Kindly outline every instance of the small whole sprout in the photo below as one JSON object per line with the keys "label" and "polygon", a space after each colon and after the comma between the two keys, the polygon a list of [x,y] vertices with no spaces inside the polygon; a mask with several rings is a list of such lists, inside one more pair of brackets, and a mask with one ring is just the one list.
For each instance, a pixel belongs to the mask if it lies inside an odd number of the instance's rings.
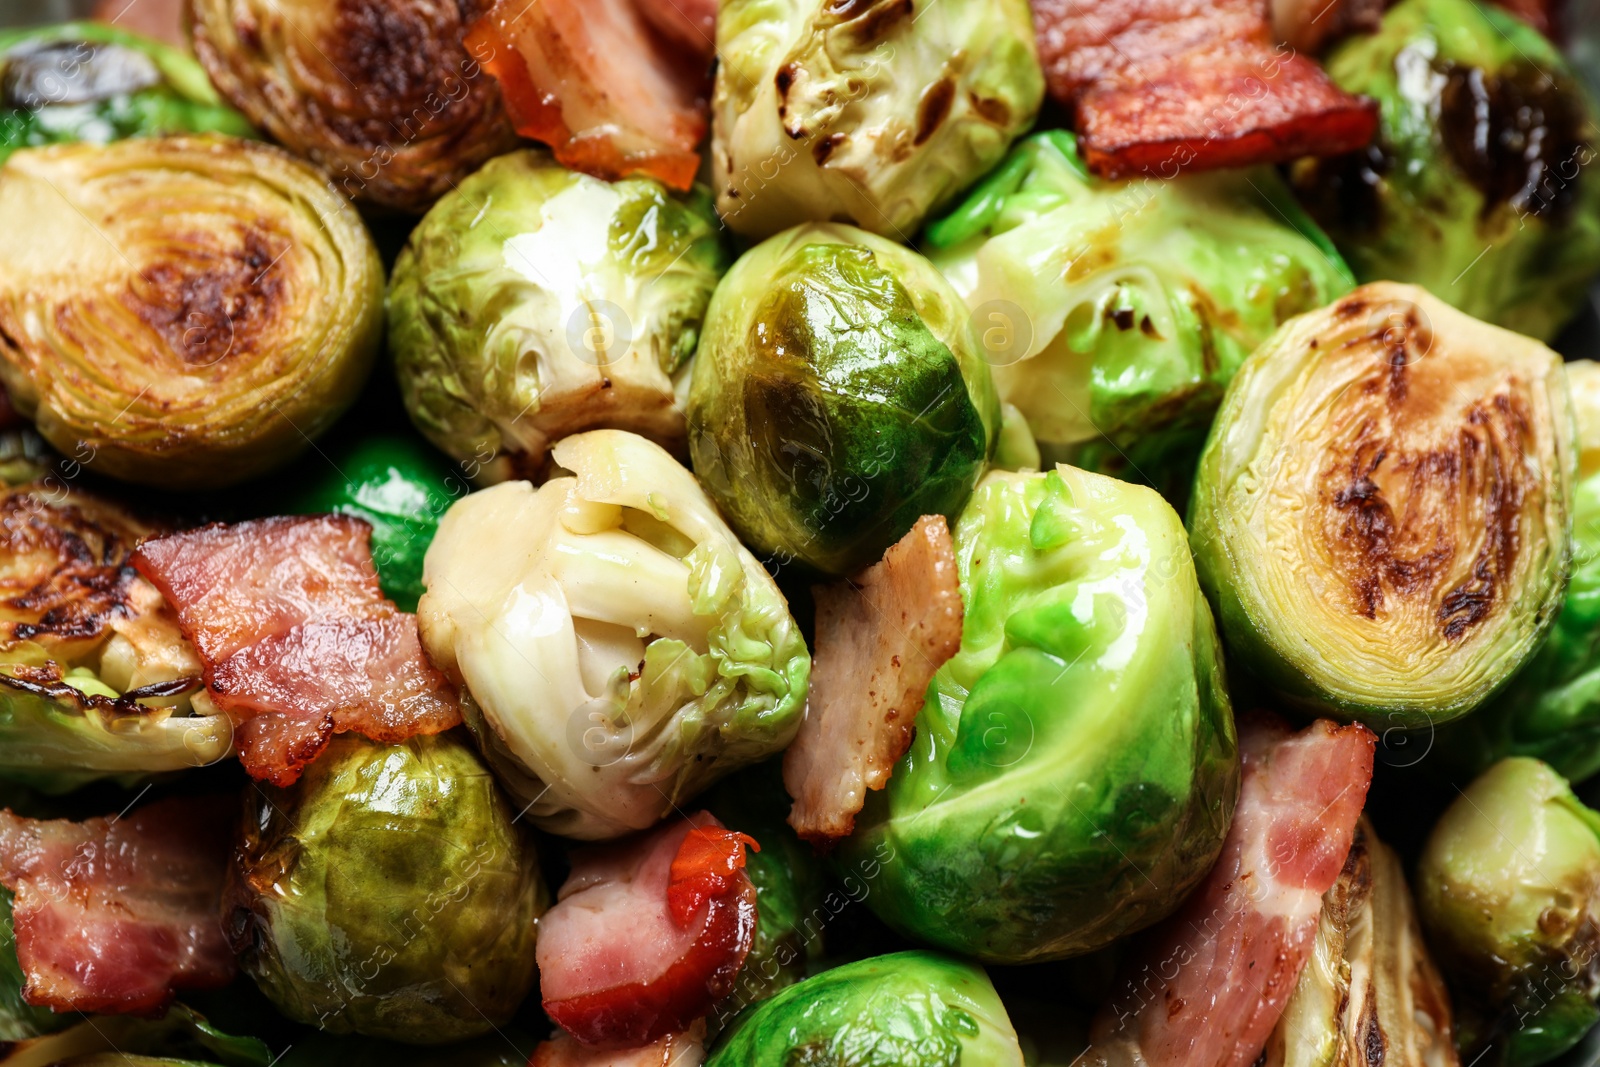
{"label": "small whole sprout", "polygon": [[1376,141],[1361,153],[1299,163],[1293,170],[1293,185],[1304,204],[1328,231],[1362,281],[1392,280],[1417,284],[1472,316],[1548,342],[1578,310],[1600,265],[1600,180],[1592,166],[1600,139],[1593,102],[1559,49],[1530,26],[1493,4],[1464,0],[1405,0],[1388,10],[1377,33],[1354,35],[1327,58],[1327,71],[1342,89],[1377,99],[1381,125]]}
{"label": "small whole sprout", "polygon": [[718,70],[713,105],[712,161],[719,213],[731,229],[758,239],[807,221],[844,221],[908,243],[929,213],[940,209],[1001,160],[1012,140],[1030,126],[1043,98],[1044,81],[1035,47],[1032,16],[1027,0],[804,0],[780,5],[764,0],[726,0],[716,14]]}
{"label": "small whole sprout", "polygon": [[349,733],[334,740],[293,787],[248,789],[243,838],[226,896],[225,924],[242,966],[284,1016],[333,1033],[355,1033],[416,1044],[441,1044],[481,1035],[505,1024],[534,987],[537,920],[549,903],[533,846],[469,742],[454,732],[386,746]]}
{"label": "small whole sprout", "polygon": [[978,354],[967,307],[927,261],[912,251],[850,226],[812,223],[759,244],[734,265],[712,299],[688,397],[690,448],[696,472],[743,541],[757,554],[776,566],[795,561],[815,572],[842,576],[875,562],[925,514],[952,516],[962,507],[994,449],[1001,415],[988,370]]}
{"label": "small whole sprout", "polygon": [[1362,721],[1378,730],[1428,728],[1476,709],[1530,659],[1559,611],[1568,571],[1574,458],[1572,408],[1559,356],[1535,341],[1474,320],[1416,287],[1377,282],[1285,325],[1247,360],[1229,388],[1199,463],[1188,520],[1199,578],[1215,608],[1231,657],[1287,705],[1306,712]]}
{"label": "small whole sprout", "polygon": [[1600,816],[1577,799],[1563,779],[1539,760],[1514,756],[1496,764],[1474,781],[1444,813],[1428,839],[1417,868],[1418,905],[1426,930],[1461,998],[1461,1043],[1467,1060],[1491,1046],[1498,1057],[1486,1062],[1514,1067],[1531,1067],[1552,1060],[1578,1041],[1600,1018]]}
{"label": "small whole sprout", "polygon": [[990,472],[953,529],[965,618],[960,650],[938,670],[916,720],[915,738],[883,791],[871,794],[841,855],[871,878],[866,903],[886,923],[908,937],[999,964],[1081,956],[1171,913],[1217,859],[1229,826],[1239,785],[1239,755],[1216,630],[1194,574],[1180,519],[1151,489],[1060,465],[1045,473]]}
{"label": "small whole sprout", "polygon": [[1024,1067],[1015,1031],[987,975],[977,966],[934,952],[914,950],[844,964],[791,986],[739,1017],[711,1049],[706,1067],[749,1067],[756,1064],[892,1064],[896,1067],[947,1067],[970,1064],[985,1067]]}
{"label": "small whole sprout", "polygon": [[677,392],[685,382],[711,294],[728,263],[715,215],[703,189],[680,196],[648,177],[607,182],[560,167],[542,150],[529,149],[494,159],[439,201],[416,228],[395,266],[388,303],[389,341],[407,410],[420,431],[482,483],[541,474],[549,443],[571,434],[600,427],[632,430],[678,453],[684,448],[684,423]]}

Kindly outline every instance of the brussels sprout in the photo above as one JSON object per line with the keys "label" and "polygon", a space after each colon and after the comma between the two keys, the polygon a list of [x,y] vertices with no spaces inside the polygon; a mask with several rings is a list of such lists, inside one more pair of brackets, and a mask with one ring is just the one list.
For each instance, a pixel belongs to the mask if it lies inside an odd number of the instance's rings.
{"label": "brussels sprout", "polygon": [[706,1067],[744,1067],[761,1064],[921,1067],[1022,1067],[1022,1056],[1013,1027],[986,974],[979,968],[935,952],[904,952],[846,964],[794,985],[739,1017],[709,1054]]}
{"label": "brussels sprout", "polygon": [[1302,213],[1271,170],[1206,174],[1140,184],[1109,183],[1090,177],[1071,133],[1050,131],[1030,137],[950,215],[928,227],[925,239],[932,258],[974,310],[983,353],[1003,399],[1019,407],[1047,454],[1081,463],[1080,445],[1105,442],[1103,462],[1122,459],[1122,474],[1153,482],[1174,448],[1191,463],[1224,389],[1243,359],[1289,317],[1322,306],[1353,288],[1354,280],[1327,240]]}
{"label": "brussels sprout", "polygon": [[450,502],[466,489],[463,480],[436,452],[408,435],[363,436],[351,446],[333,453],[314,466],[316,474],[293,493],[287,509],[295,514],[333,513],[354,515],[372,525],[372,554],[383,591],[402,611],[413,612],[424,589],[422,577],[424,555]]}
{"label": "brussels sprout", "polygon": [[198,489],[235,483],[279,465],[301,451],[352,402],[370,370],[381,330],[382,268],[360,220],[311,167],[265,144],[214,137],[174,137],[34,149],[13,153],[0,172],[0,378],[17,407],[50,443],[80,463],[115,477],[170,489]]}
{"label": "brussels sprout", "polygon": [[1535,759],[1515,757],[1500,761],[1472,783],[1447,810],[1433,830],[1417,865],[1418,903],[1424,924],[1447,972],[1462,994],[1461,1043],[1468,1059],[1491,1045],[1498,1055],[1488,1062],[1523,1067],[1544,1063],[1574,1045],[1600,1018],[1600,845],[1600,815],[1584,806],[1555,772]]}
{"label": "brussels sprout", "polygon": [[1486,706],[1439,732],[1437,748],[1444,761],[1463,780],[1473,777],[1505,755],[1523,755],[1542,759],[1571,781],[1580,781],[1600,772],[1600,364],[1582,360],[1564,365],[1577,416],[1579,444],[1579,478],[1572,499],[1573,567],[1564,602],[1547,639],[1524,668]]}
{"label": "brussels sprout", "polygon": [[722,775],[775,754],[791,741],[803,714],[810,661],[803,638],[774,582],[730,532],[692,475],[655,444],[623,431],[601,430],[565,439],[553,450],[556,464],[575,475],[554,479],[537,490],[525,482],[504,483],[453,504],[427,554],[418,620],[424,645],[433,663],[467,688],[463,712],[490,763],[534,823],[551,832],[584,839],[608,838],[649,827]]}
{"label": "brussels sprout", "polygon": [[109,777],[127,786],[153,773],[193,768],[220,760],[231,751],[232,727],[221,713],[196,714],[188,693],[198,687],[201,664],[160,594],[126,563],[138,541],[163,529],[104,499],[68,488],[52,474],[45,482],[0,490],[0,780],[55,793]]}
{"label": "brussels sprout", "polygon": [[825,574],[843,575],[873,563],[923,515],[954,516],[969,495],[994,447],[1001,417],[988,370],[978,357],[966,307],[926,260],[907,249],[848,226],[816,224],[796,228],[756,247],[737,262],[713,297],[690,388],[688,409],[690,445],[696,471],[746,545],[781,564],[794,560]]}
{"label": "brussels sprout", "polygon": [[496,1032],[459,1044],[429,1047],[409,1046],[360,1037],[317,1034],[287,1050],[279,1063],[281,1067],[328,1067],[331,1063],[344,1067],[527,1067],[530,1052],[538,1042],[507,1027]]}
{"label": "brussels sprout", "polygon": [[479,65],[486,55],[469,55],[463,43],[464,30],[493,5],[487,0],[339,0],[185,0],[195,51],[218,89],[276,141],[327,171],[340,191],[358,202],[418,214],[488,159],[514,148],[518,142],[494,82]]}
{"label": "brussels sprout", "polygon": [[1325,895],[1313,950],[1262,1055],[1261,1067],[1350,1067],[1374,1062],[1367,1050],[1380,1049],[1383,1067],[1438,1067],[1458,1064],[1452,1043],[1451,1003],[1441,977],[1428,954],[1399,859],[1362,820],[1339,880]]}
{"label": "brussels sprout", "polygon": [[389,747],[348,733],[334,740],[294,787],[248,789],[241,862],[229,882],[226,923],[243,968],[286,1016],[334,1033],[355,1033],[418,1044],[440,1044],[481,1035],[506,1022],[535,985],[534,951],[538,917],[549,904],[532,845],[515,824],[513,813],[467,741],[455,734],[420,737]]}
{"label": "brussels sprout", "polygon": [[104,143],[125,138],[181,133],[213,132],[251,138],[255,131],[244,117],[225,105],[194,59],[167,45],[101,23],[74,22],[0,33],[0,164],[16,149],[77,141]]}
{"label": "brussels sprout", "polygon": [[1304,204],[1328,230],[1363,282],[1385,279],[1416,283],[1470,315],[1546,341],[1583,305],[1590,280],[1600,269],[1600,180],[1591,172],[1599,130],[1587,93],[1555,46],[1513,15],[1474,0],[1405,0],[1388,11],[1378,34],[1354,36],[1327,59],[1327,71],[1342,88],[1378,99],[1381,118],[1379,136],[1363,153],[1297,164],[1291,179]]}
{"label": "brussels sprout", "polygon": [[1217,858],[1229,825],[1240,779],[1237,744],[1212,616],[1197,586],[1178,516],[1150,489],[1061,466],[1044,474],[992,473],[981,483],[954,530],[958,572],[966,610],[960,652],[938,671],[916,723],[915,740],[883,792],[872,794],[843,853],[848,860],[881,863],[866,902],[886,923],[913,938],[996,962],[1022,962],[1085,954],[1170,913]]}
{"label": "brussels sprout", "polygon": [[703,189],[683,197],[644,177],[609,183],[560,167],[543,151],[529,149],[493,160],[438,203],[416,228],[396,265],[389,300],[390,343],[408,411],[418,428],[446,453],[485,472],[488,480],[539,473],[549,442],[582,430],[606,426],[632,430],[679,451],[685,428],[674,392],[686,378],[709,299],[728,262],[715,216]]}
{"label": "brussels sprout", "polygon": [[193,1010],[180,1004],[154,1019],[120,1015],[89,1017],[61,1032],[8,1045],[0,1062],[5,1067],[120,1067],[127,1065],[218,1065],[222,1067],[269,1067],[276,1061],[265,1044],[253,1037],[239,1037],[224,1033]]}
{"label": "brussels sprout", "polygon": [[1200,461],[1190,513],[1190,533],[1200,580],[1216,607],[1230,655],[1290,706],[1385,728],[1426,728],[1475,709],[1529,659],[1558,611],[1567,575],[1573,454],[1571,405],[1558,356],[1536,342],[1474,320],[1415,287],[1376,282],[1327,308],[1292,320],[1247,360],[1230,387]]}

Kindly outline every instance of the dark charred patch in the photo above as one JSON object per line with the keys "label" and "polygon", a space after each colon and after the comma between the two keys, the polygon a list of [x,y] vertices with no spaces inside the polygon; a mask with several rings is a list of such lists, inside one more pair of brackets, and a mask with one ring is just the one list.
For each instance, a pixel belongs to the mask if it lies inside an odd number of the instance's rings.
{"label": "dark charred patch", "polygon": [[848,141],[848,135],[840,132],[836,132],[821,138],[813,145],[812,152],[814,159],[818,166],[825,166],[837,148]]}
{"label": "dark charred patch", "polygon": [[1439,124],[1443,145],[1460,170],[1485,195],[1484,216],[1506,203],[1515,211],[1560,221],[1570,213],[1578,192],[1580,166],[1592,152],[1584,136],[1586,117],[1584,103],[1574,82],[1519,60],[1491,73],[1477,67],[1450,65],[1444,69],[1445,81],[1439,97]]}
{"label": "dark charred patch", "polygon": [[286,239],[253,226],[246,226],[236,247],[221,246],[218,234],[201,234],[173,240],[172,247],[184,253],[147,267],[123,299],[130,310],[165,340],[171,353],[189,367],[213,366],[233,353],[251,351],[260,337],[272,333],[286,301],[283,266],[279,261],[289,245]]}
{"label": "dark charred patch", "polygon": [[1331,233],[1354,236],[1374,233],[1382,226],[1383,216],[1381,189],[1386,176],[1393,169],[1393,158],[1379,141],[1360,151],[1306,162],[1292,171],[1292,178],[1298,198],[1316,222]]}
{"label": "dark charred patch", "polygon": [[914,144],[920,146],[930,139],[949,116],[955,94],[955,83],[948,76],[929,86],[923,93],[918,104]]}
{"label": "dark charred patch", "polygon": [[1152,320],[1148,314],[1141,317],[1139,325],[1141,331],[1145,336],[1158,341],[1163,339],[1155,327]]}
{"label": "dark charred patch", "polygon": [[974,92],[969,92],[969,102],[973,110],[987,122],[999,127],[1008,127],[1012,120],[1012,108],[1003,100],[982,97]]}
{"label": "dark charred patch", "polygon": [[780,113],[786,105],[788,93],[793,86],[798,69],[797,64],[791,62],[781,67],[774,76],[774,83],[777,91],[780,104]]}
{"label": "dark charred patch", "polygon": [[[1489,403],[1475,405],[1468,416],[1468,425],[1461,430],[1462,452],[1482,455],[1482,485],[1477,488],[1483,499],[1483,541],[1474,559],[1469,579],[1443,597],[1436,617],[1446,640],[1456,641],[1491,614],[1501,589],[1511,580],[1521,545],[1521,517],[1526,493],[1516,462],[1517,447],[1528,435],[1527,420],[1507,395],[1498,393]],[[1497,429],[1512,438],[1496,448],[1497,441],[1480,442],[1482,437],[1497,438]]]}
{"label": "dark charred patch", "polygon": [[[316,43],[348,80],[365,89],[361,103],[369,107],[377,101],[392,102],[392,106],[419,101],[437,88],[440,70],[447,70],[454,47],[446,34],[460,34],[455,5],[399,5],[379,0],[338,0],[332,31]],[[449,13],[431,20],[422,13],[432,11]]]}
{"label": "dark charred patch", "polygon": [[1382,1067],[1386,1060],[1387,1042],[1377,1011],[1377,997],[1368,997],[1360,1024],[1360,1045],[1364,1062],[1367,1067]]}
{"label": "dark charred patch", "polygon": [[1135,325],[1135,312],[1129,308],[1118,308],[1108,311],[1108,316],[1120,331],[1128,331],[1133,329]]}

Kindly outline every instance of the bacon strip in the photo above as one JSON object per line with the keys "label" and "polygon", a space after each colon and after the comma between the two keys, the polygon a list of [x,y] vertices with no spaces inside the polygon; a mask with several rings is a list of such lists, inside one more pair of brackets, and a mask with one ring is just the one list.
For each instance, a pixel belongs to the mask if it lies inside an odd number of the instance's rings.
{"label": "bacon strip", "polygon": [[537,954],[543,1006],[550,1018],[585,1046],[616,1049],[638,1048],[687,1029],[727,993],[752,944],[756,920],[755,890],[745,870],[745,845],[756,846],[750,838],[724,829],[714,817],[703,812],[620,844],[581,849],[572,854],[572,870],[553,908],[542,918]]}
{"label": "bacon strip", "polygon": [[1076,128],[1090,169],[1108,179],[1146,173],[1168,178],[1180,171],[1283,162],[1308,155],[1336,155],[1364,148],[1377,132],[1378,114],[1375,102],[1345,93],[1312,61],[1273,41],[1267,4],[1261,0],[1033,0],[1039,47],[1052,97],[1074,110]]}
{"label": "bacon strip", "polygon": [[132,561],[177,610],[180,627],[200,653],[209,697],[232,720],[241,763],[253,777],[289,786],[336,732],[354,730],[377,741],[398,742],[416,735],[438,733],[461,723],[459,703],[452,685],[424,658],[415,619],[383,598],[370,554],[370,525],[352,517],[327,515],[260,519],[233,525],[217,524],[144,542]]}
{"label": "bacon strip", "polygon": [[1258,715],[1240,721],[1243,780],[1233,823],[1216,867],[1176,914],[1152,929],[1118,980],[1116,994],[1094,1023],[1091,1047],[1080,1064],[1113,1067],[1250,1067],[1261,1053],[1311,953],[1324,896],[1341,873],[1370,784],[1376,738],[1364,727],[1319,721],[1296,735],[1275,716]]}
{"label": "bacon strip", "polygon": [[586,1047],[564,1033],[558,1033],[551,1041],[542,1042],[535,1050],[527,1067],[699,1067],[704,1061],[702,1026],[697,1026],[694,1033],[670,1035],[642,1048],[623,1050],[602,1050]]}
{"label": "bacon strip", "polygon": [[[570,168],[611,180],[646,173],[681,191],[689,189],[700,166],[696,150],[708,126],[707,80],[710,48],[684,46],[701,35],[696,26],[699,3],[670,21],[661,10],[642,11],[640,2],[658,9],[666,0],[501,0],[467,32],[466,45],[499,82],[508,111],[519,134],[550,144],[557,160]],[[652,27],[670,24],[670,39]]]}
{"label": "bacon strip", "polygon": [[926,516],[877,563],[852,579],[813,588],[816,606],[816,648],[806,717],[783,762],[784,783],[795,801],[788,820],[801,837],[821,846],[850,834],[868,791],[885,788],[895,764],[911,745],[914,723],[934,673],[959,649],[963,616],[953,544],[943,516]]}
{"label": "bacon strip", "polygon": [[227,799],[172,798],[149,805],[125,818],[37,821],[0,810],[0,882],[14,892],[14,928],[18,959],[27,978],[23,999],[54,1010],[115,1014],[154,1014],[164,1009],[178,989],[219,988],[233,979],[236,966],[220,922],[220,899],[236,810]]}

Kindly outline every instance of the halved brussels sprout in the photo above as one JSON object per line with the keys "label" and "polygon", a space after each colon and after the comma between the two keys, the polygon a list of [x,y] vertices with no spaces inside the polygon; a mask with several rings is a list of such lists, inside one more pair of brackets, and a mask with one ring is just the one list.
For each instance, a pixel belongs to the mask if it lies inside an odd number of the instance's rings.
{"label": "halved brussels sprout", "polygon": [[916,722],[916,738],[883,792],[870,794],[854,834],[841,845],[846,859],[879,867],[866,902],[883,921],[910,937],[995,962],[1020,962],[1082,955],[1170,913],[1215,861],[1228,829],[1240,779],[1237,746],[1216,631],[1194,575],[1181,523],[1169,505],[1149,489],[1062,466],[1043,474],[992,473],[981,483],[954,530],[958,572],[966,610],[960,651],[938,671]]}
{"label": "halved brussels sprout", "polygon": [[466,492],[466,482],[438,453],[410,435],[363,436],[351,446],[316,457],[310,482],[299,482],[288,503],[288,511],[300,514],[336,513],[358,516],[372,526],[372,555],[384,593],[403,611],[414,612],[424,589],[422,578],[424,556],[451,501]]}
{"label": "halved brussels sprout", "polygon": [[845,964],[794,985],[740,1016],[710,1052],[706,1067],[749,1067],[756,1064],[813,1065],[893,1065],[897,1067],[1022,1067],[1023,1060],[1014,1029],[986,974],[976,966],[931,951],[898,953]]}
{"label": "halved brussels sprout", "polygon": [[1591,278],[1600,270],[1600,179],[1592,172],[1600,129],[1586,91],[1557,48],[1527,24],[1492,4],[1463,0],[1405,0],[1388,11],[1378,34],[1356,35],[1330,55],[1325,66],[1341,88],[1377,99],[1382,122],[1377,140],[1362,153],[1300,163],[1293,172],[1293,185],[1313,215],[1322,222],[1363,281],[1387,279],[1418,284],[1470,315],[1546,341],[1583,305]]}
{"label": "halved brussels sprout", "polygon": [[0,33],[0,164],[16,149],[76,141],[103,143],[124,138],[181,133],[215,132],[241,137],[254,137],[254,130],[241,114],[225,106],[196,60],[174,48],[103,23],[73,22]]}
{"label": "halved brussels sprout", "polygon": [[417,1044],[439,1044],[475,1037],[506,1023],[535,985],[536,922],[549,903],[533,846],[469,742],[455,732],[385,746],[348,733],[336,738],[293,787],[247,789],[244,837],[227,893],[225,924],[244,969],[285,1016],[334,1033],[354,1033]]}
{"label": "halved brussels sprout", "polygon": [[732,230],[759,239],[808,221],[843,221],[908,242],[927,215],[947,203],[1000,160],[1013,139],[1031,125],[1045,93],[1029,4],[1023,0],[811,0],[777,5],[767,0],[724,0],[717,13],[718,70],[714,97],[712,161],[719,214]]}
{"label": "halved brussels sprout", "polygon": [[685,382],[708,302],[728,262],[714,213],[703,189],[683,196],[646,177],[610,183],[560,167],[542,150],[530,149],[493,160],[439,202],[417,227],[396,265],[389,301],[390,342],[408,411],[418,428],[446,453],[483,471],[484,480],[539,474],[550,442],[583,430],[609,426],[634,431],[681,452],[685,425],[676,394]]}
{"label": "halved brussels sprout", "polygon": [[107,777],[128,785],[153,773],[188,769],[219,761],[231,751],[232,727],[221,713],[191,715],[190,692],[200,687],[201,663],[160,594],[126,563],[138,540],[163,530],[106,500],[67,487],[53,478],[45,482],[0,490],[0,779],[58,793]]}
{"label": "halved brussels sprout", "polygon": [[106,146],[68,145],[17,152],[0,169],[0,378],[17,407],[56,448],[102,474],[168,489],[198,489],[232,484],[280,465],[305,447],[351,404],[372,366],[381,331],[382,267],[360,219],[313,168],[265,144],[215,137],[127,140]]}
{"label": "halved brussels sprout", "polygon": [[427,555],[418,618],[424,646],[434,664],[466,687],[464,714],[493,768],[536,826],[571,837],[598,840],[649,827],[722,775],[777,753],[792,739],[802,717],[810,662],[801,633],[772,579],[732,534],[691,474],[659,447],[633,434],[606,429],[564,439],[554,450],[555,463],[574,475],[555,478],[538,488],[514,481],[469,496],[451,506]]}
{"label": "halved brussels sprout", "polygon": [[194,48],[218,90],[278,142],[327,170],[338,190],[358,202],[418,214],[484,162],[518,144],[494,80],[481,68],[482,54],[469,55],[462,41],[466,28],[493,5],[487,0],[343,0],[335,5],[318,0],[186,0]]}
{"label": "halved brussels sprout", "polygon": [[1338,882],[1325,895],[1312,956],[1306,964],[1262,1056],[1261,1067],[1354,1067],[1373,1063],[1367,1050],[1380,1049],[1383,1067],[1457,1067],[1450,997],[1425,945],[1399,858],[1363,819]]}
{"label": "halved brussels sprout", "polygon": [[1559,358],[1542,344],[1476,321],[1416,287],[1375,282],[1327,308],[1292,320],[1245,362],[1228,392],[1200,462],[1190,514],[1190,533],[1200,579],[1217,610],[1230,654],[1292,707],[1389,728],[1424,728],[1475,709],[1529,659],[1558,611],[1568,572],[1574,417]]}
{"label": "halved brussels sprout", "polygon": [[1461,794],[1433,829],[1417,866],[1418,903],[1424,924],[1447,972],[1461,994],[1461,1046],[1469,1059],[1491,1046],[1497,1055],[1489,1063],[1528,1067],[1551,1060],[1576,1043],[1600,1018],[1600,821],[1600,815],[1581,804],[1561,777],[1538,760],[1516,757],[1496,763]]}
{"label": "halved brussels sprout", "polygon": [[1572,498],[1573,550],[1572,571],[1562,607],[1544,643],[1514,679],[1484,707],[1438,733],[1438,752],[1463,781],[1475,776],[1506,755],[1538,757],[1574,783],[1600,773],[1600,364],[1585,360],[1564,364],[1577,416],[1579,454],[1577,483]]}
{"label": "halved brussels sprout", "polygon": [[[1091,178],[1070,132],[1052,130],[1029,138],[949,216],[929,226],[924,238],[934,262],[973,308],[984,358],[991,364],[1000,397],[1020,409],[1047,455],[1081,462],[1078,446],[1104,438],[1110,445],[1101,461],[1124,460],[1116,474],[1153,481],[1158,472],[1144,470],[1156,453],[1182,439],[1190,463],[1228,383],[1244,358],[1288,318],[1324,305],[1354,287],[1354,280],[1327,240],[1301,212],[1271,170],[1195,175],[1131,186]],[[1124,454],[1134,448],[1142,454],[1130,464]]]}
{"label": "halved brussels sprout", "polygon": [[824,574],[844,575],[875,562],[925,514],[954,515],[966,500],[994,448],[1001,415],[988,370],[979,358],[966,306],[926,260],[905,248],[852,227],[814,223],[773,238],[744,255],[731,269],[710,304],[688,400],[690,447],[696,472],[747,545],[773,563],[795,561]]}

